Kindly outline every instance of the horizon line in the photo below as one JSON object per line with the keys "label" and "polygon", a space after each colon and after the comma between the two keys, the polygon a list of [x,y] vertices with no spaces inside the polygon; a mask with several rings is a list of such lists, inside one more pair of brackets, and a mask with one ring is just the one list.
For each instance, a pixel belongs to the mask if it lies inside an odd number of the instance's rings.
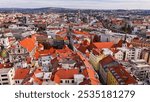
{"label": "horizon line", "polygon": [[83,10],[150,10],[150,9],[142,8],[137,9],[139,8],[130,8],[132,9],[128,8],[129,9],[123,8],[108,8],[110,9],[104,8],[96,8],[98,9],[94,8],[93,9],[91,8],[78,8],[64,7],[56,7],[50,6],[52,7],[0,7],[0,9],[36,9],[49,8],[56,8],[69,9]]}

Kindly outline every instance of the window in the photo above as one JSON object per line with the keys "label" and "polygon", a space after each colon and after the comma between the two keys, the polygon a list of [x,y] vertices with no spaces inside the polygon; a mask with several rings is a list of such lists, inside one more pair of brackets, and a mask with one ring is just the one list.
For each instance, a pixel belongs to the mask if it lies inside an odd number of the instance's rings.
{"label": "window", "polygon": [[61,83],[63,83],[62,79],[60,82]]}
{"label": "window", "polygon": [[8,81],[8,79],[6,78],[4,79],[1,80],[3,81]]}
{"label": "window", "polygon": [[19,81],[16,81],[14,82],[19,83]]}
{"label": "window", "polygon": [[1,75],[1,77],[7,77],[6,73],[5,75]]}
{"label": "window", "polygon": [[7,82],[5,83],[2,84],[4,85],[8,85],[10,83]]}
{"label": "window", "polygon": [[72,83],[74,83],[74,80],[72,80]]}
{"label": "window", "polygon": [[66,83],[69,81],[65,80],[65,84]]}
{"label": "window", "polygon": [[19,54],[21,52],[19,48],[18,51]]}

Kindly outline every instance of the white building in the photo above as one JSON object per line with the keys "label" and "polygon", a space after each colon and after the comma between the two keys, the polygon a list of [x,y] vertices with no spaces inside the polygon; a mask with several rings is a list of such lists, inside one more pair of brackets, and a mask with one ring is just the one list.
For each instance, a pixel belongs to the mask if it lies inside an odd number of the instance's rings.
{"label": "white building", "polygon": [[10,85],[11,84],[12,86],[13,82],[12,81],[14,74],[13,68],[4,68],[0,69],[0,85]]}
{"label": "white building", "polygon": [[120,47],[122,48],[117,48],[119,51],[114,54],[115,58],[119,60],[126,60],[124,61],[132,60],[136,60],[140,59],[140,57],[142,49],[140,48],[134,48]]}
{"label": "white building", "polygon": [[[109,31],[105,31],[101,34],[100,35],[100,41],[103,42],[114,42],[114,44],[118,43],[118,41],[122,39],[123,37],[124,39],[125,34],[118,33],[114,33]],[[130,42],[133,38],[138,37],[136,35],[132,35],[126,34],[127,38],[127,40],[126,38],[127,42]]]}
{"label": "white building", "polygon": [[10,45],[8,37],[5,37],[3,34],[0,39],[0,43],[6,48],[8,48]]}
{"label": "white building", "polygon": [[131,60],[131,64],[132,68],[131,70],[136,77],[137,77],[142,81],[143,81],[150,78],[149,74],[150,76],[150,65],[148,65],[146,61],[142,59],[140,60]]}

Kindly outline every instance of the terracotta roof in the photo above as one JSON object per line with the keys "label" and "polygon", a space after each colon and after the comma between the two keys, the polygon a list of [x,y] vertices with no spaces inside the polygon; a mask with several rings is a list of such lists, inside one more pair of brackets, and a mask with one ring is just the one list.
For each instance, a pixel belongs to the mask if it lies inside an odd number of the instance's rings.
{"label": "terracotta roof", "polygon": [[79,51],[85,54],[87,49],[85,46],[81,45],[80,44],[79,48],[77,48]]}
{"label": "terracotta roof", "polygon": [[93,43],[88,47],[91,51],[93,48],[103,49],[101,48],[113,48],[114,47],[114,43],[112,42],[95,42],[97,43]]}
{"label": "terracotta roof", "polygon": [[[128,73],[122,65],[120,65],[116,67],[110,67],[109,69],[110,71],[114,76],[119,83],[119,84],[126,84],[124,85],[132,84],[136,84],[137,83],[135,79]],[[118,74],[113,74],[116,73]],[[117,77],[118,77],[118,78],[117,79]],[[121,83],[121,82],[122,82],[123,83]]]}
{"label": "terracotta roof", "polygon": [[89,35],[89,33],[84,31],[82,31],[74,30],[73,33],[83,35]]}
{"label": "terracotta roof", "polygon": [[3,64],[0,64],[0,69],[3,68],[9,68],[13,67],[13,64],[11,63],[7,63]]}
{"label": "terracotta roof", "polygon": [[96,48],[92,49],[92,53],[95,55],[100,55],[103,51],[100,49],[94,49]]}
{"label": "terracotta roof", "polygon": [[79,73],[79,70],[77,69],[67,69],[69,70],[64,69],[61,69],[57,70],[57,71],[54,76],[54,81],[59,84],[61,79],[74,79],[74,75]]}
{"label": "terracotta roof", "polygon": [[62,34],[66,34],[68,32],[66,31],[68,30],[64,29],[60,31],[55,34],[61,35]]}
{"label": "terracotta roof", "polygon": [[84,58],[82,54],[78,52],[77,53],[77,54],[83,62],[85,66],[86,67],[90,69],[93,69],[94,70],[92,66],[86,58]]}
{"label": "terracotta roof", "polygon": [[84,45],[90,45],[90,43],[86,40],[85,40],[81,43]]}
{"label": "terracotta roof", "polygon": [[42,68],[37,68],[34,73],[32,77],[34,79],[33,82],[38,83],[36,84],[41,85],[43,83],[43,79],[37,78],[35,75],[42,72],[41,69]]}
{"label": "terracotta roof", "polygon": [[64,39],[62,40],[68,40],[68,37],[66,36],[62,38]]}
{"label": "terracotta roof", "polygon": [[23,79],[29,74],[30,70],[31,69],[26,69],[18,68],[15,72],[14,80],[15,79]]}
{"label": "terracotta roof", "polygon": [[[122,47],[122,45],[124,41],[122,40],[121,39],[118,43],[117,45],[116,43],[116,47]],[[131,44],[126,41],[127,47],[131,46],[129,45]]]}
{"label": "terracotta roof", "polygon": [[113,62],[115,62],[114,56],[113,58],[111,55],[108,55],[108,56],[102,59],[99,63],[103,66]]}
{"label": "terracotta roof", "polygon": [[84,64],[86,68],[85,70],[84,68],[83,74],[90,79],[92,85],[96,85],[101,83],[100,82],[97,78],[96,80],[95,74],[96,76],[96,73],[93,68],[92,66],[87,59],[83,57],[80,53],[77,53],[80,57]]}
{"label": "terracotta roof", "polygon": [[100,83],[99,79],[95,77],[96,73],[93,69],[89,69],[87,68],[83,71],[83,75],[84,75],[88,78],[89,78],[91,86],[92,85],[96,85],[100,84]]}
{"label": "terracotta roof", "polygon": [[119,51],[119,50],[115,48],[111,48],[110,50],[114,53],[120,52]]}
{"label": "terracotta roof", "polygon": [[27,49],[27,51],[31,52],[35,47],[36,39],[33,37],[30,38],[28,37],[26,38],[21,41],[20,40],[20,45],[25,48]]}
{"label": "terracotta roof", "polygon": [[45,50],[40,51],[36,50],[34,57],[37,59],[41,56],[51,55],[55,53],[55,49],[53,48],[49,48],[51,49]]}
{"label": "terracotta roof", "polygon": [[56,51],[55,50],[54,48],[49,48],[51,49],[39,51],[39,54],[42,55],[47,55],[52,54]]}
{"label": "terracotta roof", "polygon": [[35,80],[33,81],[39,85],[42,85],[43,81],[43,79],[38,78],[34,75],[31,77]]}

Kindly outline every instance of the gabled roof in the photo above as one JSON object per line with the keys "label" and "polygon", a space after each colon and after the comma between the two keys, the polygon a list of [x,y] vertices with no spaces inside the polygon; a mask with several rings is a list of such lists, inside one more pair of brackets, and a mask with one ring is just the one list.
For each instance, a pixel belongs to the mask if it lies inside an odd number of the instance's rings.
{"label": "gabled roof", "polygon": [[[122,46],[124,42],[124,40],[119,40],[119,41],[116,45],[116,47],[122,47]],[[130,45],[130,43],[129,43],[126,41],[125,41],[127,45],[128,48]]]}
{"label": "gabled roof", "polygon": [[15,79],[23,79],[29,74],[30,70],[31,69],[26,69],[18,68],[15,72],[14,80]]}
{"label": "gabled roof", "polygon": [[31,38],[28,37],[26,38],[21,41],[20,40],[20,45],[25,48],[26,48],[28,52],[30,52],[34,49],[36,45],[34,44],[36,44],[36,40],[35,37],[31,37]]}
{"label": "gabled roof", "polygon": [[103,49],[101,48],[113,48],[114,47],[114,43],[112,42],[98,42],[90,44],[90,46],[88,47],[91,51],[93,48]]}

